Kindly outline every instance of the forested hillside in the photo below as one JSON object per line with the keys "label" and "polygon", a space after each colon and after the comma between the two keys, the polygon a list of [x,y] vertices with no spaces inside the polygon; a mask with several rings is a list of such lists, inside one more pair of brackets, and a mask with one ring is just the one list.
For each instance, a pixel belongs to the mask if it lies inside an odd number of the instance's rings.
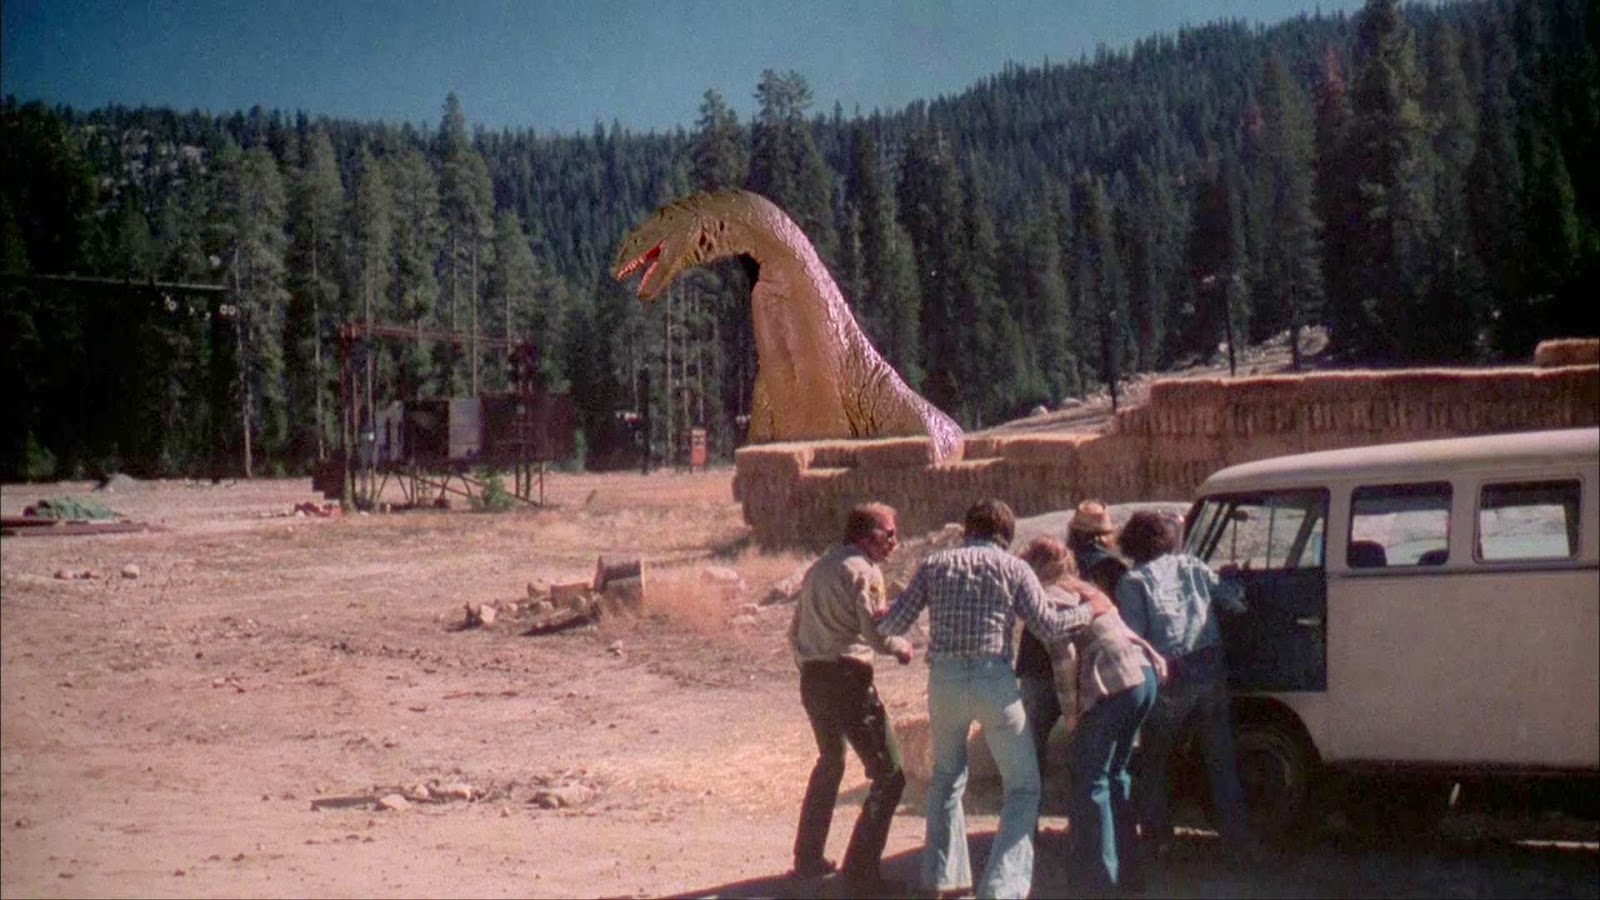
{"label": "forested hillside", "polygon": [[[5,100],[0,138],[4,385],[12,397],[0,478],[54,478],[117,470],[148,475],[303,472],[337,451],[339,323],[361,321],[468,335],[466,342],[384,341],[373,369],[380,400],[505,390],[507,355],[480,339],[533,340],[546,386],[573,395],[583,432],[577,464],[606,465],[622,457],[620,412],[647,412],[660,453],[679,445],[690,423],[708,427],[714,452],[725,457],[740,438],[755,368],[746,276],[733,262],[684,278],[667,299],[646,307],[606,274],[619,237],[657,205],[693,190],[744,186],[775,199],[809,233],[874,342],[913,386],[968,427],[983,427],[1142,372],[1215,356],[1222,347],[1320,323],[1331,337],[1327,365],[1523,362],[1539,338],[1593,333],[1584,304],[1600,287],[1600,27],[1585,0],[1491,0],[1422,7],[1372,0],[1359,15],[1303,18],[1261,30],[1223,22],[1068,63],[1008,68],[964,92],[888,112],[816,111],[803,73],[768,71],[754,88],[758,113],[743,123],[716,91],[706,91],[695,128],[638,135],[617,122],[586,135],[472,129],[469,97],[445,97],[438,125],[355,122],[260,108],[219,116],[165,109],[65,109]],[[220,294],[149,288],[152,281],[224,286]]]}

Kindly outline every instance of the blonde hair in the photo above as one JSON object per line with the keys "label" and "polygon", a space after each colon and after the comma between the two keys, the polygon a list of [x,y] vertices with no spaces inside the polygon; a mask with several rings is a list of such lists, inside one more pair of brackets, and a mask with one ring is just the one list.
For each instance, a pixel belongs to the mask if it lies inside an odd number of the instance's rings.
{"label": "blonde hair", "polygon": [[1052,584],[1068,577],[1076,578],[1077,570],[1075,558],[1062,541],[1054,537],[1046,535],[1035,538],[1028,543],[1018,555],[1029,564],[1043,584]]}

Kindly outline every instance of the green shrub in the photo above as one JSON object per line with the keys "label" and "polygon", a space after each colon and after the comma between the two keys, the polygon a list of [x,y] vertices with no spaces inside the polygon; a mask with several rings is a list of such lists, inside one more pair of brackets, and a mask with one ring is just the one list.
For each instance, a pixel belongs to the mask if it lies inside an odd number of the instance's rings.
{"label": "green shrub", "polygon": [[501,474],[497,470],[491,469],[480,473],[480,480],[483,486],[480,497],[471,498],[474,509],[483,512],[504,512],[515,506],[515,498],[505,487]]}
{"label": "green shrub", "polygon": [[26,435],[26,439],[23,476],[26,481],[49,481],[55,477],[57,468],[56,456],[46,447],[40,444],[33,433],[29,431]]}

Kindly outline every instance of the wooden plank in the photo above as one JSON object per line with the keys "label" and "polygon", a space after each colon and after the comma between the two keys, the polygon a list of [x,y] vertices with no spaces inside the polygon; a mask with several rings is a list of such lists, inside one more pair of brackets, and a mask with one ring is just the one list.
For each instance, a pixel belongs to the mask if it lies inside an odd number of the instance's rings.
{"label": "wooden plank", "polygon": [[133,522],[111,522],[99,524],[82,521],[71,521],[45,528],[28,526],[12,527],[7,523],[0,531],[0,536],[12,537],[29,536],[73,536],[135,532],[153,530],[148,524]]}

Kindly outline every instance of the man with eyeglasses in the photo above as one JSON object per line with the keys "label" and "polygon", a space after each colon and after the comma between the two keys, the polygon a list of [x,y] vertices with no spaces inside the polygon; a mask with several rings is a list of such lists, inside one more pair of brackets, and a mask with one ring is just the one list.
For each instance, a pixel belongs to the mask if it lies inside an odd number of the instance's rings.
{"label": "man with eyeglasses", "polygon": [[891,821],[907,780],[888,716],[874,686],[874,652],[892,655],[903,665],[912,660],[913,648],[905,638],[879,636],[875,622],[887,606],[883,573],[879,566],[897,547],[896,510],[880,502],[854,506],[847,518],[843,542],[814,563],[803,578],[788,636],[800,673],[800,694],[816,739],[819,754],[806,788],[794,850],[795,877],[814,878],[836,870],[824,852],[845,764],[844,749],[847,742],[861,760],[871,785],[843,859],[844,878],[851,896],[903,894],[882,879],[879,868]]}

